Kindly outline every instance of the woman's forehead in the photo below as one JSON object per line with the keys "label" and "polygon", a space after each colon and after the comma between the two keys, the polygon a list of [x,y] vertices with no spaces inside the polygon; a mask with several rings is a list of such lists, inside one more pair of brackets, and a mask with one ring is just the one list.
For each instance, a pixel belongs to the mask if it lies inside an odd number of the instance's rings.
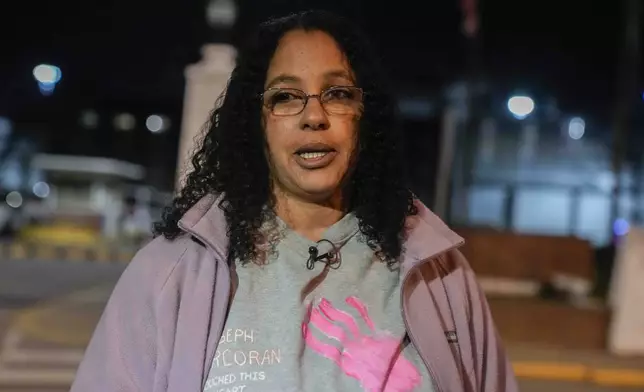
{"label": "woman's forehead", "polygon": [[296,30],[288,33],[282,38],[269,65],[265,87],[273,87],[279,85],[300,86],[312,83],[347,82],[353,81],[352,72],[347,59],[334,39],[329,35],[320,31],[310,31]]}

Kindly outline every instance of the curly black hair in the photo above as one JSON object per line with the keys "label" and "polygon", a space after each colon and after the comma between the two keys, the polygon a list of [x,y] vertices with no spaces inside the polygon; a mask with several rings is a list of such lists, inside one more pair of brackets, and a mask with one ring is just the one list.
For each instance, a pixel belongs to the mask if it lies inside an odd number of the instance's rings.
{"label": "curly black hair", "polygon": [[193,169],[187,176],[185,185],[169,207],[165,209],[162,220],[155,225],[155,235],[173,239],[183,234],[177,223],[188,209],[207,194],[222,194],[221,206],[226,218],[229,238],[228,261],[257,262],[259,253],[258,246],[264,239],[259,229],[266,220],[272,218],[274,199],[272,194],[266,150],[266,142],[261,119],[261,95],[270,61],[283,35],[291,30],[322,31],[333,37],[346,56],[356,76],[357,85],[365,90],[364,111],[360,121],[356,162],[343,194],[346,210],[354,213],[358,219],[361,232],[369,246],[391,267],[396,263],[402,251],[406,217],[417,213],[413,196],[405,183],[395,101],[385,82],[385,77],[368,39],[354,24],[336,15],[323,11],[308,11],[273,19],[262,24],[246,48],[240,52],[225,93],[220,98],[205,129],[205,134],[191,160]]}

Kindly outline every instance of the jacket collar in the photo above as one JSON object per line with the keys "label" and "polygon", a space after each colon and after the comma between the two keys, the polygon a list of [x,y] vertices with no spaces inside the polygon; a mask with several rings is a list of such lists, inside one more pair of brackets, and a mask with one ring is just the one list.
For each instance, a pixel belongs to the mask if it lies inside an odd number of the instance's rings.
{"label": "jacket collar", "polygon": [[[418,214],[409,218],[406,223],[406,235],[402,266],[403,273],[412,268],[419,262],[432,258],[462,245],[464,240],[454,232],[423,204],[419,200],[415,200],[416,206],[418,210]],[[179,228],[193,235],[213,249],[222,260],[226,260],[228,244],[227,226],[224,213],[220,206],[223,196],[210,194],[204,197],[185,213],[179,222]]]}
{"label": "jacket collar", "polygon": [[227,259],[228,240],[227,225],[224,213],[220,206],[223,199],[223,195],[208,194],[200,200],[185,213],[178,223],[179,227],[184,231],[194,236],[214,250],[219,257],[223,260]]}
{"label": "jacket collar", "polygon": [[449,228],[446,224],[418,199],[416,199],[415,203],[418,213],[408,218],[406,224],[406,237],[404,245],[404,251],[402,259],[402,267],[403,273],[414,267],[418,263],[462,246],[465,240]]}

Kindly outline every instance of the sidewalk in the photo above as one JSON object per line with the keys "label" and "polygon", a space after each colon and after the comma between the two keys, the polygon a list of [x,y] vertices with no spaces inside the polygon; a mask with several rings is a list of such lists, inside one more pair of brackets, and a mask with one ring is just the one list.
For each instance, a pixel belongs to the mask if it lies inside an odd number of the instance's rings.
{"label": "sidewalk", "polygon": [[526,379],[575,382],[610,387],[628,387],[644,389],[644,357],[632,358],[619,358],[604,352],[598,352],[575,350],[561,350],[538,347],[518,346],[509,346],[508,350],[517,378]]}

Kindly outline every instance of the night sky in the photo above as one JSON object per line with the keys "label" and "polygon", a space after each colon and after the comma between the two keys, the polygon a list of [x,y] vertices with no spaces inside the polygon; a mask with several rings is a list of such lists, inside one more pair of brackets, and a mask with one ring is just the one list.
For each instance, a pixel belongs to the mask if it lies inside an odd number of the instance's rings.
{"label": "night sky", "polygon": [[[31,106],[41,101],[31,74],[32,67],[41,61],[56,64],[64,71],[56,99],[75,105],[122,103],[147,104],[170,108],[180,104],[183,86],[183,67],[199,59],[199,46],[209,39],[210,33],[203,16],[204,1],[148,0],[36,1],[11,4],[15,8],[3,10],[5,30],[0,75],[0,113],[19,115],[29,114]],[[610,104],[614,88],[619,19],[618,1],[591,2],[580,0],[556,1],[552,0],[528,1],[482,0],[481,11],[485,72],[494,78],[500,90],[515,87],[530,89],[555,96],[563,107],[576,111],[597,111]],[[241,37],[250,27],[267,16],[310,7],[326,8],[348,15],[367,28],[382,52],[392,76],[401,89],[425,90],[434,89],[458,77],[464,66],[464,43],[459,29],[460,13],[457,0],[425,2],[406,0],[396,0],[397,9],[386,2],[333,0],[328,1],[242,0],[235,38]]]}
{"label": "night sky", "polygon": [[[57,1],[36,0],[29,2],[13,2],[10,9],[0,9],[2,36],[0,64],[0,115],[8,116],[17,123],[36,124],[47,129],[48,140],[63,146],[77,146],[60,152],[98,154],[122,148],[109,129],[96,137],[78,130],[77,119],[81,110],[91,108],[115,112],[124,111],[136,114],[164,113],[174,120],[175,125],[155,158],[176,152],[176,141],[182,106],[185,65],[199,61],[199,48],[214,37],[204,17],[205,1],[149,0]],[[609,132],[614,103],[617,55],[621,22],[620,1],[554,0],[480,0],[483,71],[492,84],[500,111],[504,99],[517,88],[534,95],[539,106],[539,98],[554,97],[563,112],[583,116]],[[368,31],[379,49],[391,78],[400,94],[435,96],[448,84],[463,77],[466,66],[466,43],[460,29],[461,13],[458,0],[431,1],[401,0],[391,2],[360,0],[270,0],[238,0],[239,13],[232,39],[236,44],[260,21],[270,16],[308,8],[322,8],[349,16]],[[53,96],[42,97],[32,76],[33,67],[40,63],[56,64],[64,75]],[[128,145],[133,153],[149,146],[145,135]],[[93,150],[82,146],[94,139]]]}

